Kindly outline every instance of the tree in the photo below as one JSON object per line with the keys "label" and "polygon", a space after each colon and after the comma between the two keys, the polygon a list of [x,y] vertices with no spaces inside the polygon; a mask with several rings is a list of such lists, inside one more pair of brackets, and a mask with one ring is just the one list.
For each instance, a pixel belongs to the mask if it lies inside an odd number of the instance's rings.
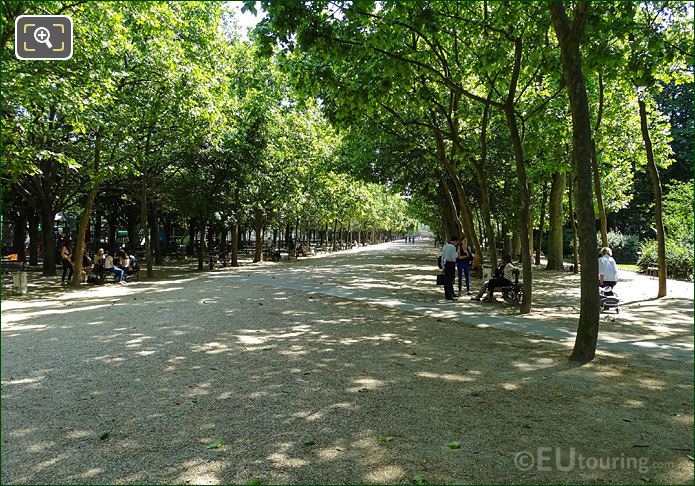
{"label": "tree", "polygon": [[[577,180],[590,181],[592,177],[591,164],[592,144],[588,97],[585,87],[580,46],[589,14],[589,2],[581,2],[577,4],[574,19],[570,23],[562,2],[550,2],[549,6],[554,27],[560,46],[563,72],[571,107],[573,132],[572,141],[573,174]],[[598,280],[598,265],[595,253],[595,225],[592,190],[590,184],[577,184],[575,198],[578,221],[578,228],[580,256],[582,266],[581,279],[580,313],[575,344],[570,360],[582,362],[588,362],[594,358],[598,333],[600,303],[596,288]]]}

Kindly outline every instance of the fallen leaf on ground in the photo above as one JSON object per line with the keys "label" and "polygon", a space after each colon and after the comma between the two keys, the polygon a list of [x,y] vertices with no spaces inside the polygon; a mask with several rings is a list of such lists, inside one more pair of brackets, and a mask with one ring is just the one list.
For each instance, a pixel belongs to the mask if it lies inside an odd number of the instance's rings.
{"label": "fallen leaf on ground", "polygon": [[216,449],[224,445],[224,441],[223,439],[219,439],[217,440],[216,440],[207,444],[206,447],[209,449]]}
{"label": "fallen leaf on ground", "polygon": [[303,445],[306,446],[311,446],[316,444],[316,443],[314,438],[309,438],[305,440],[304,439]]}
{"label": "fallen leaf on ground", "polygon": [[381,435],[380,435],[377,437],[378,441],[385,442],[390,442],[394,440],[395,438],[396,437]]}
{"label": "fallen leaf on ground", "polygon": [[460,447],[460,443],[456,441],[453,441],[446,445],[451,449],[459,449]]}

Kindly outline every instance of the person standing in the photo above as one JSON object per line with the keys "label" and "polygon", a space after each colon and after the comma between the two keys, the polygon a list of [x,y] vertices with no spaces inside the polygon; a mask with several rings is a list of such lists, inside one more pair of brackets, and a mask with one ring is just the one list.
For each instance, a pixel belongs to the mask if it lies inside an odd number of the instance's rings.
{"label": "person standing", "polygon": [[72,251],[72,243],[70,238],[67,236],[61,248],[61,258],[63,267],[63,271],[62,275],[61,284],[65,283],[66,276],[69,270],[68,281],[72,280],[73,274]]}
{"label": "person standing", "polygon": [[454,283],[456,270],[457,252],[458,236],[453,236],[448,243],[443,246],[441,259],[445,277],[444,287],[445,297],[446,300],[456,300],[454,293]]}
{"label": "person standing", "polygon": [[618,276],[617,266],[615,261],[613,258],[611,249],[607,247],[603,247],[600,252],[601,256],[598,261],[599,267],[599,286],[606,286],[613,287],[617,284]]}
{"label": "person standing", "polygon": [[473,259],[473,253],[468,245],[467,239],[464,236],[457,248],[458,254],[456,262],[458,277],[458,285],[459,297],[462,292],[462,276],[465,275],[465,279],[467,294],[471,296],[470,285],[470,263]]}

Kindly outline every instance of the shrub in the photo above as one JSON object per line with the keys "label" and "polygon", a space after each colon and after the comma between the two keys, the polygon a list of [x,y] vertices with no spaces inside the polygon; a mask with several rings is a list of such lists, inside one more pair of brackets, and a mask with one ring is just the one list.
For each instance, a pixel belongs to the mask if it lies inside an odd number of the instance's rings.
{"label": "shrub", "polygon": [[[619,263],[634,263],[639,259],[640,240],[638,236],[630,234],[623,234],[618,231],[611,231],[607,233],[608,245],[611,248],[614,259]],[[601,238],[600,233],[597,233],[597,244],[600,249],[601,243]]]}
{"label": "shrub", "polygon": [[[692,246],[683,246],[672,240],[666,240],[666,257],[667,273],[669,277],[685,279],[689,279],[693,273],[693,269],[694,259]],[[656,240],[649,240],[642,244],[640,257],[637,263],[641,271],[646,271],[649,266],[657,266],[657,258],[658,252]]]}
{"label": "shrub", "polygon": [[674,182],[666,187],[666,193],[663,199],[663,221],[667,237],[676,241],[683,245],[693,246],[693,232],[694,218],[693,195],[693,180],[686,182]]}

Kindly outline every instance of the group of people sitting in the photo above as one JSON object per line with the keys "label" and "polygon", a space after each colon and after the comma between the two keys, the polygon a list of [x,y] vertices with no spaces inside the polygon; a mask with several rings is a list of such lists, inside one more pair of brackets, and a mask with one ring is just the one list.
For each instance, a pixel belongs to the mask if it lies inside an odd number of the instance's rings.
{"label": "group of people sitting", "polygon": [[139,271],[138,261],[136,257],[126,250],[116,250],[111,253],[107,253],[101,247],[96,254],[94,264],[91,268],[93,275],[102,271],[115,276],[115,280],[121,284],[126,284],[125,276],[134,275]]}

